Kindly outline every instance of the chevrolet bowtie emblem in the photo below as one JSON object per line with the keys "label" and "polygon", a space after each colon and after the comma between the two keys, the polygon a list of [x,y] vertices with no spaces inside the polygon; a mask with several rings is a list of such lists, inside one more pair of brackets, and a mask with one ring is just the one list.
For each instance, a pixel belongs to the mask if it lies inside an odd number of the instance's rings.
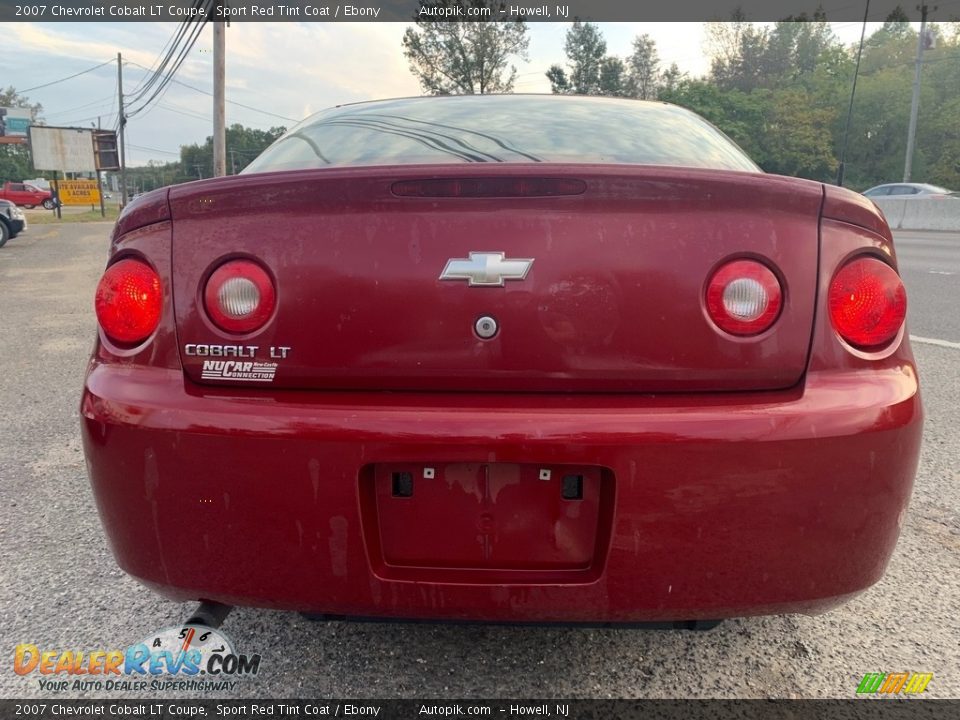
{"label": "chevrolet bowtie emblem", "polygon": [[534,259],[506,259],[504,252],[469,252],[469,258],[455,258],[449,259],[439,279],[444,280],[469,280],[469,286],[477,286],[498,287],[503,286],[505,280],[523,280],[532,266]]}

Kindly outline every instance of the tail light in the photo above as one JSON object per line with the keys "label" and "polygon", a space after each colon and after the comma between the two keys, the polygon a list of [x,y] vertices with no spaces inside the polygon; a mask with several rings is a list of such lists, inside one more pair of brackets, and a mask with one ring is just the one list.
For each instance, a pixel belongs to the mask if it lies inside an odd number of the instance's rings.
{"label": "tail light", "polygon": [[831,283],[828,296],[828,303],[831,320],[835,329],[844,340],[855,347],[866,350],[877,349],[887,344],[896,337],[904,321],[906,313],[906,295],[902,281],[894,269],[876,257],[860,257],[844,265],[836,274]]}
{"label": "tail light", "polygon": [[733,335],[746,336],[759,334],[771,327],[778,317],[782,306],[782,291],[778,279],[769,268],[755,260],[742,259],[730,262],[720,267],[711,278],[707,286],[706,303],[709,316],[718,327]]}
{"label": "tail light", "polygon": [[247,333],[261,328],[272,315],[276,300],[276,294],[271,278],[261,266],[249,260],[234,260],[221,265],[211,276],[207,282],[204,295],[206,311],[213,322],[223,330],[233,333]]}
{"label": "tail light", "polygon": [[98,321],[106,336],[115,343],[129,345],[143,342],[155,331],[159,323],[162,306],[162,287],[158,274],[144,262],[132,259],[123,259],[110,266],[105,272],[98,285],[95,298],[95,309]]}

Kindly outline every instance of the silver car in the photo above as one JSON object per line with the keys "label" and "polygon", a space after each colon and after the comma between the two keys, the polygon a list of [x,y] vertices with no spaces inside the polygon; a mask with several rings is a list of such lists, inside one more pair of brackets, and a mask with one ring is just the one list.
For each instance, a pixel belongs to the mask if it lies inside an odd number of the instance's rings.
{"label": "silver car", "polygon": [[891,183],[876,186],[864,191],[863,195],[870,198],[887,197],[896,197],[900,198],[911,197],[925,198],[938,197],[960,197],[960,194],[942,187],[923,183]]}

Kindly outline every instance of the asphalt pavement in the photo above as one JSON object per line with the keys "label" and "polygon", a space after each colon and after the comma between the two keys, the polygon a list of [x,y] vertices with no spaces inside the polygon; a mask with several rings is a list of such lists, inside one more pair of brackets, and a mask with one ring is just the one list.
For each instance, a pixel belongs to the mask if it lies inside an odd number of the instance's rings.
{"label": "asphalt pavement", "polygon": [[[736,698],[851,697],[865,672],[933,672],[928,697],[960,697],[960,437],[960,234],[910,233],[899,238],[899,255],[910,297],[910,333],[926,339],[913,345],[919,364],[927,418],[922,457],[912,502],[895,555],[883,581],[840,608],[818,617],[781,616],[728,621],[708,632],[399,624],[311,623],[294,614],[239,608],[222,626],[241,652],[262,654],[260,675],[214,697],[397,697]],[[4,697],[105,697],[107,693],[70,691],[55,696],[39,687],[37,676],[20,677],[11,669],[14,645],[27,642],[49,650],[119,649],[185,619],[195,606],[164,601],[118,570],[104,539],[87,480],[79,439],[77,407],[84,369],[95,333],[92,296],[106,259],[108,223],[37,226],[0,249],[0,369],[0,548],[0,695]],[[132,697],[139,693],[109,693],[109,697]]]}
{"label": "asphalt pavement", "polygon": [[898,231],[896,235],[896,250],[900,271],[908,291],[908,320],[910,331],[915,336],[937,338],[951,342],[960,342],[960,294],[960,234],[943,232]]}

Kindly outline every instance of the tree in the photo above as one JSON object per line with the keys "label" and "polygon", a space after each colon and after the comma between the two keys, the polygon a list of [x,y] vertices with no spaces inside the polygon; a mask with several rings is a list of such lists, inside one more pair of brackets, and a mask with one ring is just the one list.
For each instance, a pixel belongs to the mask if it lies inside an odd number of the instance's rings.
{"label": "tree", "polygon": [[909,18],[899,4],[886,16],[882,31],[894,36],[903,36],[910,32],[910,27]]}
{"label": "tree", "polygon": [[932,142],[938,143],[935,149],[934,160],[930,169],[929,179],[931,183],[954,189],[960,188],[960,131],[957,127],[956,120],[960,111],[960,97],[956,97],[948,103],[942,106],[940,111],[930,121],[929,131],[923,135],[925,140],[929,137]]}
{"label": "tree", "polygon": [[[522,19],[510,20],[504,18],[505,3],[495,0],[421,0],[419,13],[415,18],[416,28],[408,28],[404,34],[402,45],[412,73],[416,75],[424,91],[433,95],[502,93],[512,92],[517,72],[510,59],[517,57],[527,60],[529,44],[526,25]],[[487,8],[491,19],[457,22],[437,19],[456,15],[458,9],[465,14],[468,8]]]}
{"label": "tree", "polygon": [[[568,59],[569,75],[558,65],[553,65],[546,74],[551,81],[554,93],[564,92],[582,95],[591,95],[602,94],[601,85],[601,71],[607,48],[605,40],[597,26],[590,23],[582,23],[578,19],[566,33],[565,52]],[[608,65],[607,76],[608,83],[611,77],[610,73],[616,69]]]}
{"label": "tree", "polygon": [[629,96],[641,99],[656,99],[658,86],[660,80],[659,59],[655,41],[646,33],[635,38],[633,42],[633,52],[627,60],[628,74],[627,85]]}
{"label": "tree", "polygon": [[767,93],[764,105],[765,120],[760,141],[764,149],[765,161],[763,166],[768,172],[829,182],[835,177],[837,161],[833,153],[833,143],[830,129],[837,115],[836,109],[815,107],[809,94],[800,86],[761,92]]}
{"label": "tree", "polygon": [[664,89],[660,95],[660,99],[692,110],[702,116],[723,131],[742,148],[756,162],[762,167],[766,167],[765,147],[760,141],[760,132],[764,124],[764,104],[758,95],[749,94],[739,90],[723,90],[714,83],[704,79],[682,80],[675,89],[670,91]]}
{"label": "tree", "polygon": [[27,146],[20,144],[15,145],[3,143],[0,147],[0,183],[7,181],[20,181],[34,177],[36,173],[33,167]]}
{"label": "tree", "polygon": [[675,90],[679,87],[680,83],[687,79],[687,73],[681,72],[676,62],[673,62],[670,67],[661,74],[660,83],[660,92],[671,92]]}
{"label": "tree", "polygon": [[[283,127],[273,127],[268,130],[248,128],[240,124],[234,124],[226,129],[227,166],[232,174],[240,171],[287,130]],[[198,179],[212,176],[213,168],[213,138],[209,135],[203,145],[194,144],[181,146],[181,160],[182,172],[191,179]]]}
{"label": "tree", "polygon": [[620,58],[608,56],[601,61],[600,67],[599,90],[600,94],[614,97],[627,96],[630,94],[627,84],[627,70],[625,64]]}
{"label": "tree", "polygon": [[729,21],[723,22],[709,22],[705,24],[704,51],[711,60],[711,78],[714,82],[723,83],[730,75],[740,60],[744,34],[751,24],[746,21],[746,15],[739,8],[732,13]]}
{"label": "tree", "polygon": [[553,64],[545,74],[551,83],[552,92],[555,94],[567,94],[572,92],[571,85],[566,73],[560,65]]}

